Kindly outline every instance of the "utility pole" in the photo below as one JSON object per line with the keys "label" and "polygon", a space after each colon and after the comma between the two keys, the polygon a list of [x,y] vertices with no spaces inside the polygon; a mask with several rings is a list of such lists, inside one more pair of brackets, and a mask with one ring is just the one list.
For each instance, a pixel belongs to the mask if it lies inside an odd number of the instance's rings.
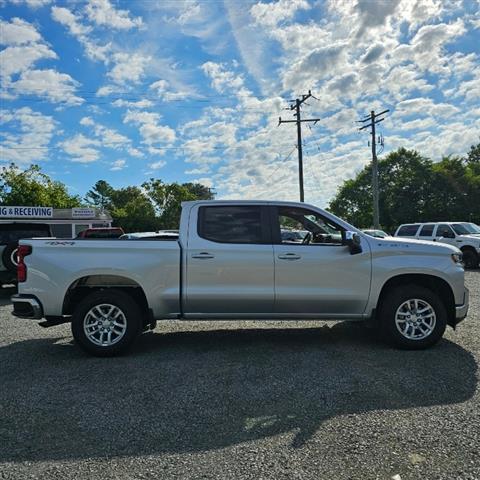
{"label": "utility pole", "polygon": [[290,106],[290,110],[295,110],[294,116],[297,118],[294,120],[283,120],[280,116],[278,125],[285,123],[297,123],[297,148],[298,152],[299,174],[300,201],[304,203],[304,193],[303,170],[303,158],[302,141],[301,122],[313,122],[315,123],[320,120],[319,118],[307,119],[302,120],[300,107],[308,98],[313,97],[310,90],[307,95],[302,95],[302,99],[291,100],[292,104]]}
{"label": "utility pole", "polygon": [[379,197],[378,174],[378,162],[376,148],[376,140],[375,125],[383,121],[385,118],[378,118],[382,115],[390,111],[387,109],[377,114],[372,110],[369,116],[362,119],[357,122],[364,123],[370,120],[370,123],[363,126],[359,129],[360,131],[371,127],[371,133],[372,141],[371,139],[372,159],[372,185],[373,207],[373,225],[375,229],[380,229],[379,208]]}

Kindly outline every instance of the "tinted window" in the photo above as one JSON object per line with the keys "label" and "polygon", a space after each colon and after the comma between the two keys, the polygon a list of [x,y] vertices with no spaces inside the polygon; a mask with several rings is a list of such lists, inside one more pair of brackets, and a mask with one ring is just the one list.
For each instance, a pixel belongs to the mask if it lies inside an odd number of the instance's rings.
{"label": "tinted window", "polygon": [[399,236],[415,236],[419,227],[418,225],[403,225],[399,230],[396,235]]}
{"label": "tinted window", "polygon": [[199,211],[199,221],[198,230],[199,236],[211,241],[223,243],[248,243],[255,244],[264,243],[262,233],[262,218],[260,206],[216,206],[212,207],[201,207]]}
{"label": "tinted window", "polygon": [[420,231],[419,236],[433,236],[434,224],[427,224],[422,227]]}
{"label": "tinted window", "polygon": [[[310,245],[314,245],[335,244],[342,245],[342,229],[317,213],[313,211],[301,208],[293,207],[278,207],[278,220],[281,234],[280,235],[281,243],[286,244],[298,243]],[[286,235],[289,229],[298,231],[299,235],[292,238],[291,234]]]}
{"label": "tinted window", "polygon": [[448,224],[440,224],[437,229],[436,236],[437,237],[452,238],[456,237],[453,231]]}

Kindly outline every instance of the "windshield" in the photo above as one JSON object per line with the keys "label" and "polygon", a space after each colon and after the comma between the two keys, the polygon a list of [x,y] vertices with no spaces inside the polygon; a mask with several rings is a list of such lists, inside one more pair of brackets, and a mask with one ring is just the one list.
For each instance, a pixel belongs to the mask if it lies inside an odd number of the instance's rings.
{"label": "windshield", "polygon": [[460,224],[453,224],[452,226],[456,233],[456,234],[461,235],[476,234],[480,234],[480,228],[478,225],[471,223],[462,223]]}

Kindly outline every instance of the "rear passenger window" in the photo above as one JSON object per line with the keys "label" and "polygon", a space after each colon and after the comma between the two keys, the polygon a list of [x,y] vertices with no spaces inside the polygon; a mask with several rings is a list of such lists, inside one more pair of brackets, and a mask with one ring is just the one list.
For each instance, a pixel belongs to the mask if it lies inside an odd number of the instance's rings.
{"label": "rear passenger window", "polygon": [[401,227],[396,235],[399,236],[415,236],[419,227],[418,225],[405,225]]}
{"label": "rear passenger window", "polygon": [[423,226],[419,234],[419,236],[429,237],[433,236],[434,224],[428,224]]}
{"label": "rear passenger window", "polygon": [[210,207],[200,207],[199,212],[198,234],[201,237],[214,242],[225,243],[257,244],[266,243],[262,230],[262,211],[260,206],[214,206]]}

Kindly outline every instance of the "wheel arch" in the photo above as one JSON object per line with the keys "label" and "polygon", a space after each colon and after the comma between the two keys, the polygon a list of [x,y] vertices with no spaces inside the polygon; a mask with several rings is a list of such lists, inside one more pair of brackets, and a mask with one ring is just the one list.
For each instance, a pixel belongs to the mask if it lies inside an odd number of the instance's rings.
{"label": "wheel arch", "polygon": [[72,282],[66,291],[63,302],[62,311],[62,315],[72,315],[74,308],[80,302],[88,295],[94,292],[109,289],[114,289],[117,291],[121,291],[133,298],[140,308],[146,319],[150,319],[151,313],[146,295],[141,285],[132,279],[121,275],[99,275],[94,274],[81,277]]}
{"label": "wheel arch", "polygon": [[394,288],[406,285],[419,285],[429,289],[437,293],[447,309],[447,323],[453,327],[455,326],[455,300],[453,291],[449,284],[443,279],[437,276],[428,274],[402,274],[392,277],[385,282],[381,289],[377,304],[377,312],[388,291]]}

